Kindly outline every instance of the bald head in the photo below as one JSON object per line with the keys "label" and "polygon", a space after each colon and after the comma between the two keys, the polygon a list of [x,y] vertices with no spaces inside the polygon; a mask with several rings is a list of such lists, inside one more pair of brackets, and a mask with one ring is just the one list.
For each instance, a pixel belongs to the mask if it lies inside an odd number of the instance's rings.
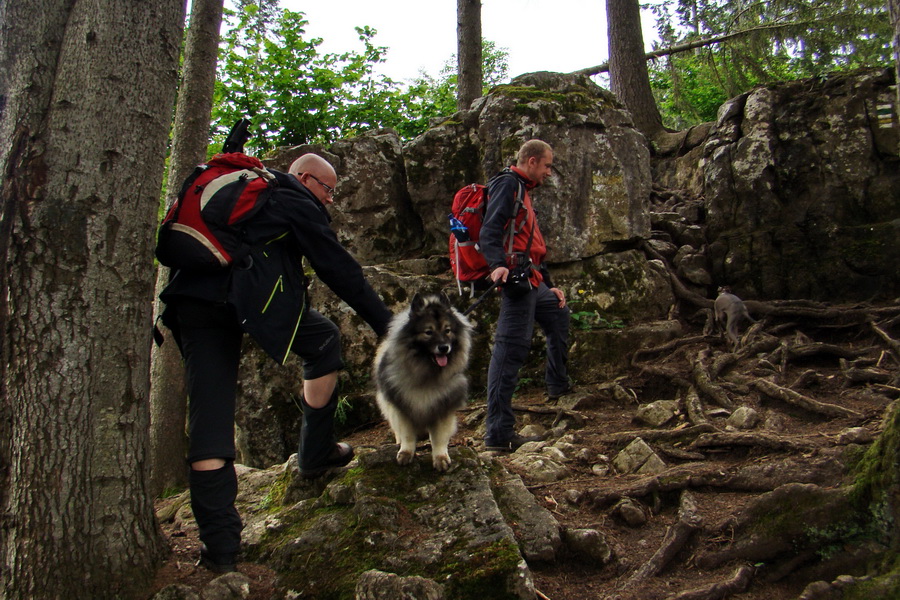
{"label": "bald head", "polygon": [[309,153],[301,156],[292,163],[288,172],[295,177],[317,197],[325,205],[333,203],[333,193],[337,183],[336,172],[330,163],[319,155]]}

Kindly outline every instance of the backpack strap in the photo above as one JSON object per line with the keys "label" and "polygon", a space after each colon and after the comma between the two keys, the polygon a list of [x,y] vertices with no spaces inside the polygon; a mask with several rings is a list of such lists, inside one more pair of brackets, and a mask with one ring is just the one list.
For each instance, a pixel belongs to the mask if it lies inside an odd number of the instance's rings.
{"label": "backpack strap", "polygon": [[[516,231],[516,226],[515,222],[518,215],[521,210],[524,209],[524,195],[525,193],[524,186],[521,181],[517,178],[518,188],[518,192],[516,196],[514,207],[514,213],[509,225],[508,228],[507,254],[509,255],[513,254],[514,242]],[[528,244],[528,248],[526,252],[530,251],[531,242],[533,237],[533,229],[532,231],[532,235],[529,239]],[[526,209],[526,223],[528,217]]]}

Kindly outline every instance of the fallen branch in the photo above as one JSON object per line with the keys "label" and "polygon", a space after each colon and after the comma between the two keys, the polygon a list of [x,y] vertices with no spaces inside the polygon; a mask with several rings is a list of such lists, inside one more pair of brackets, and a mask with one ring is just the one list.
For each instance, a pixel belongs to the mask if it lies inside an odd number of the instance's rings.
{"label": "fallen branch", "polygon": [[687,543],[695,532],[702,527],[703,521],[702,517],[698,514],[696,502],[691,494],[686,490],[681,493],[678,522],[668,530],[659,548],[654,554],[625,584],[625,588],[631,587],[662,572]]}
{"label": "fallen branch", "polygon": [[757,379],[750,383],[751,387],[770,397],[780,400],[818,414],[834,417],[861,417],[860,413],[834,404],[823,403],[803,395],[788,388],[783,387],[764,379]]}
{"label": "fallen branch", "polygon": [[668,597],[666,600],[721,600],[731,595],[743,593],[747,590],[756,572],[756,568],[748,565],[743,565],[732,576],[731,578],[722,582],[682,592]]}

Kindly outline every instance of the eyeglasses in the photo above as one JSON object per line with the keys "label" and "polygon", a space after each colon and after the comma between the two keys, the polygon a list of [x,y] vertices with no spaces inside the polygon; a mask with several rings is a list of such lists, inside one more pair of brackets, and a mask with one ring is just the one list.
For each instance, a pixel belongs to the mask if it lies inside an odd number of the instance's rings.
{"label": "eyeglasses", "polygon": [[332,187],[326,184],[314,175],[310,173],[306,173],[321,185],[328,195],[333,196],[335,192],[335,188]]}

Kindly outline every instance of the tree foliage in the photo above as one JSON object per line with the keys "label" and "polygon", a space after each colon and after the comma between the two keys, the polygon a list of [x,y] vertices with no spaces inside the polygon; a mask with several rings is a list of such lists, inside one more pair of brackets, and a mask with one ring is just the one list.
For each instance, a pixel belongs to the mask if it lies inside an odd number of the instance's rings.
{"label": "tree foliage", "polygon": [[[451,115],[456,111],[456,86],[455,57],[446,63],[439,76],[433,77],[424,72],[409,84],[402,84],[376,72],[375,67],[384,61],[388,48],[375,45],[376,30],[369,27],[357,27],[362,49],[335,53],[320,53],[322,38],[307,38],[305,27],[309,24],[303,13],[286,10],[262,10],[258,5],[245,3],[239,10],[226,11],[226,25],[221,44],[213,116],[213,138],[223,139],[232,124],[245,115],[254,122],[253,136],[247,146],[262,153],[278,146],[290,146],[311,143],[326,143],[374,129],[392,127],[405,140],[424,132],[432,118]],[[483,53],[485,87],[498,84],[507,77],[507,51],[485,40]]]}
{"label": "tree foliage", "polygon": [[730,35],[726,40],[687,52],[669,56],[651,65],[651,79],[657,99],[667,125],[678,127],[715,119],[715,111],[722,102],[759,84],[805,77],[824,76],[830,72],[891,64],[890,25],[883,0],[777,0],[773,2],[748,2],[744,0],[665,0],[651,6],[657,18],[657,27],[662,46],[670,46],[694,40]]}
{"label": "tree foliage", "polygon": [[307,21],[303,13],[286,10],[275,12],[270,21],[258,19],[259,10],[256,4],[247,4],[240,13],[227,11],[219,63],[213,119],[220,137],[239,117],[246,116],[254,121],[254,137],[249,144],[261,152],[275,147],[330,141],[354,135],[371,128],[393,124],[395,115],[401,112],[402,102],[395,83],[386,77],[375,74],[373,67],[383,59],[387,48],[375,46],[372,42],[376,30],[367,27],[357,28],[363,50],[321,54],[318,49],[322,38],[305,38]]}

